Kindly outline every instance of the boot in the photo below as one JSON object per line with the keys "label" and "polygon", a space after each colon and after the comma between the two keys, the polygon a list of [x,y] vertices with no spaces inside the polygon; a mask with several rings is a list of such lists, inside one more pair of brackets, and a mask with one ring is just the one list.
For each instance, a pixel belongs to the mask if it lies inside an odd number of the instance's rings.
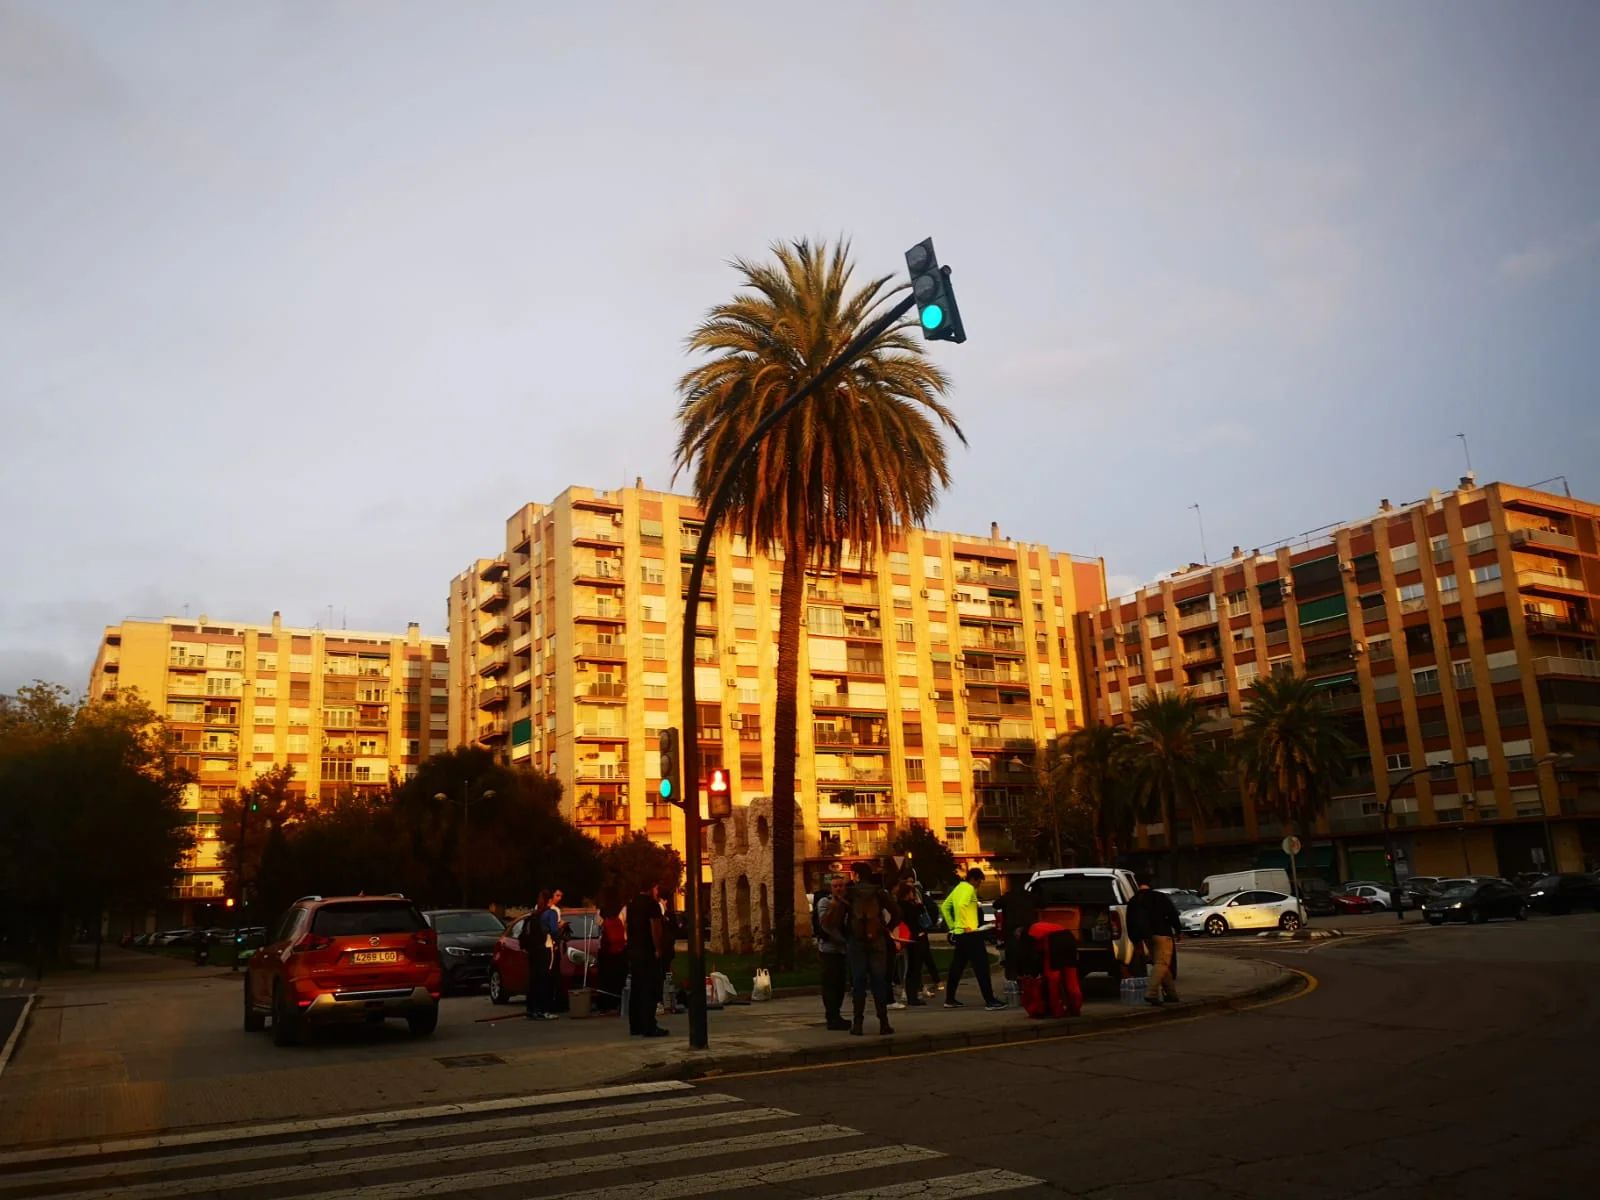
{"label": "boot", "polygon": [[[882,1001],[878,1001],[876,1005],[876,1014],[879,1027],[879,1036],[892,1034],[893,1030],[889,1022],[886,1005]],[[858,1028],[860,1023],[858,1018]]]}
{"label": "boot", "polygon": [[858,1010],[853,1016],[849,1029],[850,1036],[863,1036],[863,1016]]}

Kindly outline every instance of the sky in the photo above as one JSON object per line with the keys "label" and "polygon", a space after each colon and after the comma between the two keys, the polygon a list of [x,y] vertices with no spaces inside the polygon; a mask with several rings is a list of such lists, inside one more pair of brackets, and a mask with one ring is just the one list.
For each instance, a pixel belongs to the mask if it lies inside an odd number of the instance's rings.
{"label": "sky", "polygon": [[503,544],[504,518],[571,485],[669,487],[686,333],[737,285],[730,259],[762,256],[775,239],[848,236],[861,279],[904,274],[903,250],[929,234],[951,270],[970,340],[932,345],[966,435],[932,528],[1004,534],[1105,560],[1114,593],[1203,557],[1270,543],[1454,485],[1469,456],[1479,478],[1529,484],[1563,475],[1574,496],[1600,497],[1600,7],[1591,3],[890,3],[247,3],[0,0],[0,693],[39,677],[82,690],[105,624],[169,614],[288,624],[443,633],[448,579]]}

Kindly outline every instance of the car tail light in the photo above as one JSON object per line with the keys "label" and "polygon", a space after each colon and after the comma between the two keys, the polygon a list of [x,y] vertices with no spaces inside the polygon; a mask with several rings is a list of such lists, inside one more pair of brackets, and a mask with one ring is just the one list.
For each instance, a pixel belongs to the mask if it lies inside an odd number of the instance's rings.
{"label": "car tail light", "polygon": [[428,949],[436,946],[436,938],[433,930],[417,930],[413,935],[413,941],[419,948]]}
{"label": "car tail light", "polygon": [[332,946],[332,938],[308,933],[292,945],[291,952],[296,953],[324,950]]}
{"label": "car tail light", "polygon": [[1121,919],[1118,913],[1112,911],[1109,915],[1109,924],[1113,938],[1120,938],[1122,933]]}

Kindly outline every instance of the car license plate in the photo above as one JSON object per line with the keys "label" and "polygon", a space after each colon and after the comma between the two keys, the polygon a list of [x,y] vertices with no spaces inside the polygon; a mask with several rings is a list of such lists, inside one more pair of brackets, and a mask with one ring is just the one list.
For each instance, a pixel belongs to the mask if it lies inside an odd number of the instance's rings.
{"label": "car license plate", "polygon": [[352,961],[356,964],[391,963],[399,961],[399,952],[394,950],[377,950],[375,951],[357,951],[352,954]]}

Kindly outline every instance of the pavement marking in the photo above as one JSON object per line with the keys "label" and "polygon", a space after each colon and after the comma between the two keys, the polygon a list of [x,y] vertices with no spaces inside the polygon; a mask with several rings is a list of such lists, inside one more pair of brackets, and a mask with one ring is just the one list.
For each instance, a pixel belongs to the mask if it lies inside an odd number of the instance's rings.
{"label": "pavement marking", "polygon": [[[641,1183],[636,1183],[564,1194],[563,1200],[672,1200],[736,1189],[743,1190],[768,1184],[899,1165],[945,1157],[941,1152],[914,1146],[896,1145],[878,1147],[822,1157],[808,1157]],[[890,1195],[889,1191],[874,1189],[861,1196]],[[949,1193],[953,1195],[979,1193]]]}
{"label": "pavement marking", "polygon": [[537,1109],[586,1101],[691,1089],[692,1085],[685,1081],[671,1080],[604,1086],[568,1091],[320,1118],[245,1127],[233,1127],[176,1134],[38,1148],[0,1153],[0,1168],[31,1162],[56,1162],[69,1159],[94,1158],[104,1155],[236,1141],[254,1141],[281,1135],[455,1116],[520,1109]]}
{"label": "pavement marking", "polygon": [[[858,1130],[836,1125],[820,1125],[696,1143],[647,1147],[619,1152],[606,1149],[594,1155],[551,1162],[519,1164],[500,1168],[487,1167],[470,1173],[406,1182],[397,1186],[394,1182],[340,1191],[297,1195],[295,1200],[391,1200],[397,1193],[409,1199],[452,1194],[474,1186],[486,1188],[554,1179],[599,1170],[648,1169],[663,1163],[690,1160],[715,1153],[737,1153],[863,1136]],[[741,1185],[757,1177],[758,1167],[751,1166],[742,1172]],[[626,1196],[639,1196],[639,1184],[626,1185]],[[814,1171],[821,1160],[807,1160],[807,1171]],[[121,1196],[121,1192],[111,1191],[107,1197]],[[874,1147],[874,1154],[881,1154],[883,1147]],[[215,1191],[218,1181],[211,1181]]]}
{"label": "pavement marking", "polygon": [[[0,1192],[15,1184],[34,1186],[75,1181],[102,1182],[127,1179],[175,1169],[206,1168],[285,1157],[303,1160],[307,1153],[346,1151],[374,1146],[393,1146],[397,1132],[387,1129],[348,1136],[248,1146],[215,1151],[192,1152],[164,1157],[154,1157],[17,1172],[0,1181]],[[545,1114],[537,1112],[458,1122],[442,1122],[429,1128],[407,1131],[411,1143],[446,1138],[457,1140],[472,1134],[494,1133],[527,1127],[529,1122],[543,1119]],[[645,1104],[650,1114],[683,1109],[717,1107],[743,1102],[733,1095],[718,1093],[695,1093],[687,1095],[670,1095],[649,1099]],[[639,1100],[579,1109],[563,1114],[563,1121],[570,1124],[583,1120],[614,1117],[636,1112],[642,1107]]]}
{"label": "pavement marking", "polygon": [[984,1195],[1043,1184],[1046,1180],[997,1169],[987,1169],[948,1176],[917,1180],[845,1193],[832,1194],[819,1200],[891,1200],[898,1197],[914,1197],[918,1200],[957,1200],[961,1197]]}
{"label": "pavement marking", "polygon": [[1301,999],[1315,991],[1319,984],[1317,978],[1308,972],[1279,963],[1272,963],[1278,968],[1299,977],[1304,986],[1286,995],[1190,1015],[1154,1021],[1147,1019],[1127,1021],[1111,1028],[1053,1035],[1044,1035],[1019,1040],[850,1059],[838,1061],[713,1074],[701,1077],[699,1083],[718,1084],[731,1080],[843,1068],[932,1057],[1013,1049],[1032,1045],[1130,1034],[1212,1019],[1219,1016],[1262,1008]]}
{"label": "pavement marking", "polygon": [[[215,1176],[162,1180],[57,1194],[60,1200],[84,1200],[119,1197],[123,1200],[160,1200],[164,1197],[211,1195],[223,1188],[264,1187],[305,1181],[308,1172],[304,1161],[289,1165]],[[346,1171],[363,1168],[386,1170],[474,1160],[496,1155],[570,1147],[575,1133],[565,1128],[554,1133],[386,1153],[374,1158],[335,1159],[330,1165]],[[658,1135],[688,1133],[711,1128],[791,1118],[798,1114],[780,1109],[757,1107],[747,1109],[583,1129],[581,1134],[603,1144]],[[166,1166],[184,1166],[182,1157],[168,1160]],[[94,1176],[93,1164],[79,1170],[81,1175]],[[407,1185],[403,1190],[407,1196],[424,1194]],[[770,1135],[753,1135],[759,1145]],[[487,1174],[499,1174],[495,1168],[486,1167]],[[626,1153],[653,1153],[647,1150]]]}
{"label": "pavement marking", "polygon": [[2,1075],[12,1056],[28,1018],[32,1007],[37,998],[37,994],[31,994],[23,998],[22,1008],[0,1053],[0,1075]]}

